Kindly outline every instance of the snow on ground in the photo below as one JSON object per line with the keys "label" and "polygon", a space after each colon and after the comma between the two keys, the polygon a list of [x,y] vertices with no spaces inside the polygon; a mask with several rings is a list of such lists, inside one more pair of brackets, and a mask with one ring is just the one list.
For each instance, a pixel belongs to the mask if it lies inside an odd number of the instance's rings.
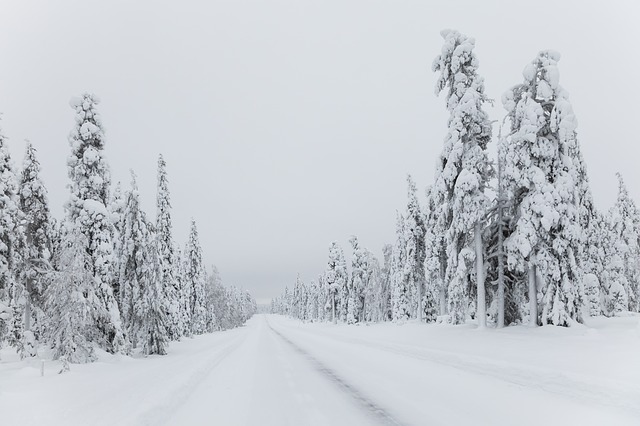
{"label": "snow on ground", "polygon": [[99,362],[86,365],[72,365],[69,373],[58,375],[59,362],[45,362],[45,376],[41,378],[39,360],[18,361],[5,348],[0,363],[0,424],[5,425],[279,425],[454,425],[463,424],[486,425],[640,425],[640,328],[638,316],[592,319],[584,326],[571,328],[547,327],[511,327],[501,330],[478,330],[473,326],[425,325],[413,323],[359,326],[308,324],[278,316],[258,314],[242,328],[189,339],[171,345],[168,356],[140,359],[102,354]]}

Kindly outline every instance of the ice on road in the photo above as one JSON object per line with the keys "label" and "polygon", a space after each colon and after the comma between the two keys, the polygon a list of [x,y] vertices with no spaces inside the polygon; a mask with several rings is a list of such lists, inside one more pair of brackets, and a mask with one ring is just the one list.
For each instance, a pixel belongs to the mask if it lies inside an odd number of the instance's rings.
{"label": "ice on road", "polygon": [[[482,425],[565,425],[640,424],[640,389],[636,375],[616,370],[622,364],[634,369],[633,353],[637,353],[637,335],[622,338],[570,332],[565,336],[555,336],[565,331],[535,331],[515,329],[500,332],[413,324],[358,326],[307,324],[275,315],[256,315],[242,328],[188,339],[171,345],[169,356],[140,359],[104,355],[99,363],[72,366],[71,373],[55,375],[56,363],[48,363],[45,377],[40,377],[38,362],[0,362],[0,411],[3,425],[258,425],[420,425],[431,426],[465,424]],[[619,362],[607,371],[590,368],[587,362],[598,357],[607,365],[608,354]],[[607,345],[608,351],[598,355],[597,348]],[[536,352],[535,347],[549,346]],[[482,350],[471,350],[477,344]]]}

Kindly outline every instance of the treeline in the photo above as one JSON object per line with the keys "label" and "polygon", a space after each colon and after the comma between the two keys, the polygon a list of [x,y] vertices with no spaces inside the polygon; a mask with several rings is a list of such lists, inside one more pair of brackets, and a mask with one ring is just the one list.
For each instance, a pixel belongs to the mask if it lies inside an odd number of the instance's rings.
{"label": "treeline", "polygon": [[[543,51],[523,70],[523,82],[509,89],[501,99],[507,112],[496,136],[485,108],[488,102],[474,49],[476,41],[456,31],[445,30],[442,50],[432,65],[438,76],[436,94],[444,93],[449,116],[448,131],[437,163],[435,181],[426,189],[426,204],[419,205],[415,183],[409,178],[409,200],[405,211],[397,217],[395,245],[385,245],[383,265],[352,237],[352,265],[349,273],[342,250],[335,241],[330,247],[328,264],[323,274],[306,286],[299,278],[291,292],[288,288],[272,302],[272,311],[311,321],[333,320],[351,323],[370,321],[436,320],[458,324],[474,318],[481,328],[489,322],[498,327],[515,323],[568,326],[589,316],[640,312],[640,214],[620,175],[617,201],[607,213],[595,209],[576,132],[577,122],[566,91],[559,85],[558,52]],[[486,147],[492,142],[497,144],[497,158],[490,159]]]}
{"label": "treeline", "polygon": [[89,362],[96,358],[95,347],[113,353],[165,354],[168,342],[183,337],[236,327],[244,323],[256,310],[256,303],[248,293],[237,288],[223,286],[216,267],[207,271],[203,262],[196,223],[192,220],[190,234],[184,250],[177,249],[173,239],[170,196],[165,162],[161,155],[158,162],[157,218],[152,222],[141,208],[135,173],[131,172],[131,187],[123,192],[118,184],[112,193],[109,167],[103,155],[105,137],[100,116],[97,110],[98,99],[93,95],[85,94],[70,102],[75,114],[75,125],[69,137],[71,153],[67,161],[71,195],[65,206],[66,216],[61,220],[52,219],[35,149],[29,142],[20,172],[14,170],[4,137],[0,133],[0,346],[8,344],[16,349],[21,357],[35,356],[40,345],[52,349],[54,358],[76,363]]}

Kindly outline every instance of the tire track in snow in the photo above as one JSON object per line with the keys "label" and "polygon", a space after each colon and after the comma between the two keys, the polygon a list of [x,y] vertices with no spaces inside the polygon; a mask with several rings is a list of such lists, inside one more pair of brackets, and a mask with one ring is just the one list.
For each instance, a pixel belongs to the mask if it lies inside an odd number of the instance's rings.
{"label": "tire track in snow", "polygon": [[171,391],[169,395],[162,399],[162,404],[157,404],[143,412],[139,417],[139,423],[145,425],[158,425],[169,424],[173,413],[188,400],[198,387],[219,364],[237,349],[246,340],[246,334],[241,337],[236,338],[226,348],[221,351],[203,366],[199,368],[183,383],[175,389]]}
{"label": "tire track in snow", "polygon": [[[314,336],[349,345],[362,346],[427,362],[434,363],[466,372],[499,380],[527,388],[531,388],[585,402],[622,409],[640,415],[640,387],[627,391],[617,388],[615,383],[604,385],[588,378],[562,372],[558,373],[550,372],[540,368],[531,367],[524,368],[515,364],[495,363],[481,357],[465,355],[437,349],[412,347],[408,345],[370,341],[360,338],[339,336],[322,333],[318,335],[313,332]],[[295,330],[304,333],[310,333],[309,330]]]}
{"label": "tire track in snow", "polygon": [[380,424],[391,426],[405,426],[399,421],[383,408],[367,397],[352,385],[340,377],[337,373],[326,366],[321,362],[299,346],[286,337],[278,331],[273,328],[265,318],[270,330],[278,336],[289,345],[297,352],[305,358],[321,373],[359,403],[359,405],[377,419]]}

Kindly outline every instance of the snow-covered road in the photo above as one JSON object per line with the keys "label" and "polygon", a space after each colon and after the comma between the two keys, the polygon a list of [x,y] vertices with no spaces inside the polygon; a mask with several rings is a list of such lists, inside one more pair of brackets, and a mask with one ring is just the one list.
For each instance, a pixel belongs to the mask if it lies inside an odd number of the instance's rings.
{"label": "snow-covered road", "polygon": [[[334,326],[330,324],[305,324],[279,316],[257,315],[240,329],[200,336],[172,345],[168,356],[143,359],[104,356],[102,361],[88,365],[74,365],[70,373],[56,375],[57,363],[48,363],[45,377],[40,377],[37,362],[0,362],[0,410],[4,425],[113,425],[338,425],[554,425],[640,425],[640,388],[637,363],[629,364],[638,347],[638,336],[626,331],[623,338],[552,329],[540,332],[515,328],[504,332],[417,325]],[[599,357],[606,365],[611,352],[627,372],[612,367],[607,371],[590,368],[586,362]],[[532,349],[545,343],[551,348],[537,351]],[[608,349],[600,354],[593,352],[604,346]]]}

